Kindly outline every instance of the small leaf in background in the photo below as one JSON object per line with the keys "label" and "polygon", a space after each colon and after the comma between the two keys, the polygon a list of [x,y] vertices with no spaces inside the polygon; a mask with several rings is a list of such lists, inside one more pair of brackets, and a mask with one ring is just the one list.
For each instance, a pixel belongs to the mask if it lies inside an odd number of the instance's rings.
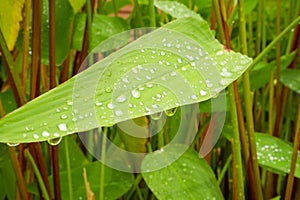
{"label": "small leaf in background", "polygon": [[[114,2],[112,1],[109,1],[105,2],[105,3],[104,7],[100,10],[100,14],[113,14],[115,11],[116,8],[116,11],[120,11],[119,10],[127,5],[131,4],[131,1],[129,0],[114,0]],[[113,4],[114,3],[115,3],[115,9]]]}
{"label": "small leaf in background", "polygon": [[24,0],[1,0],[0,3],[0,29],[3,34],[4,37],[9,50],[13,50],[16,41],[19,33],[20,27],[20,21],[22,21],[22,9],[24,4]]}
{"label": "small leaf in background", "polygon": [[73,9],[74,13],[75,13],[79,12],[85,3],[87,1],[83,0],[69,0],[70,3]]}
{"label": "small leaf in background", "polygon": [[196,18],[200,20],[204,20],[198,14],[193,11],[192,11],[189,9],[183,4],[173,1],[155,1],[154,5],[161,10],[162,10],[167,13],[176,18],[192,17]]}
{"label": "small leaf in background", "polygon": [[[66,162],[68,158],[69,159],[70,165],[71,168],[75,168],[80,167],[88,163],[88,161],[82,151],[80,147],[72,137],[68,136],[69,137],[62,138],[61,143],[60,141],[59,156],[60,170],[65,171],[67,170],[67,166]],[[67,158],[66,151],[68,151],[68,156]]]}
{"label": "small leaf in background", "polygon": [[[86,199],[86,189],[84,183],[83,172],[83,168],[85,168],[88,182],[91,190],[95,195],[95,199],[99,199],[99,190],[100,178],[101,164],[98,160],[97,162],[90,163],[83,166],[71,169],[72,185],[73,195],[73,199]],[[133,181],[132,174],[118,171],[105,166],[104,192],[105,200],[113,200],[117,199],[124,194],[132,187]],[[61,195],[62,199],[70,199],[68,191],[69,188],[67,179],[68,180],[66,171],[61,171],[60,175],[61,185]],[[50,181],[52,178],[50,176]]]}
{"label": "small leaf in background", "polygon": [[[92,38],[91,45],[90,49],[92,49],[108,38],[118,33],[125,31],[129,29],[129,26],[127,22],[123,19],[119,17],[112,17],[101,15],[95,14],[94,17],[92,25]],[[77,50],[81,51],[86,19],[86,15],[81,13],[75,16],[75,23],[73,34],[72,47]]]}
{"label": "small leaf in background", "polygon": [[129,29],[129,26],[127,22],[123,19],[119,17],[112,17],[101,15],[94,15],[93,23],[92,28],[92,40],[91,49],[92,49],[111,36]]}
{"label": "small leaf in background", "polygon": [[5,144],[0,144],[0,182],[4,185],[0,184],[0,198],[2,195],[6,196],[7,199],[10,200],[16,199],[16,178],[14,168],[12,163],[11,158],[9,154],[7,145]]}
{"label": "small leaf in background", "polygon": [[286,69],[281,72],[280,78],[280,82],[281,82],[286,86],[292,90],[300,94],[300,70],[298,69]]}
{"label": "small leaf in background", "polygon": [[[264,62],[260,62],[251,69],[250,74],[250,79],[251,89],[254,90],[258,89],[264,86],[269,82],[270,78],[270,71],[274,71],[276,74],[276,60],[273,61],[269,63]],[[296,52],[293,52],[293,53],[282,56],[281,55],[280,62],[280,66],[281,70],[285,70],[292,61],[294,58],[296,54]]]}
{"label": "small leaf in background", "polygon": [[3,109],[4,108],[6,113],[7,113],[11,112],[17,108],[17,107],[14,97],[12,89],[8,89],[5,91],[0,93],[0,97],[3,105]]}
{"label": "small leaf in background", "polygon": [[[176,199],[200,199],[204,200],[215,199],[223,199],[223,197],[217,182],[215,176],[210,167],[204,159],[199,157],[199,155],[193,150],[189,149],[181,156],[182,148],[185,149],[188,147],[174,145],[176,146],[167,147],[146,156],[142,164],[142,174],[148,186],[159,200]],[[156,170],[161,164],[163,166],[168,163],[170,164],[164,168]],[[176,162],[173,162],[174,158]]]}
{"label": "small leaf in background", "polygon": [[[289,144],[282,140],[272,136],[268,135],[269,134],[256,133],[255,137],[256,141],[257,153],[257,157],[258,161],[261,166],[270,170],[276,173],[289,173],[291,165],[291,160],[293,152],[293,147]],[[295,177],[300,178],[300,153],[298,150],[298,155],[295,172]]]}

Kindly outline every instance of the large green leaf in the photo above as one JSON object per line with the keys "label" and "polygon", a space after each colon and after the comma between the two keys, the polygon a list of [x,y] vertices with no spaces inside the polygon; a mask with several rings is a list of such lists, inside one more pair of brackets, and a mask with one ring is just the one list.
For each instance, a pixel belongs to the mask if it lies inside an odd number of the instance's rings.
{"label": "large green leaf", "polygon": [[[167,147],[145,157],[142,164],[142,168],[145,172],[142,174],[147,184],[157,198],[161,200],[170,199],[215,199],[219,200],[224,198],[223,197],[215,177],[210,167],[203,158],[200,158],[198,154],[193,150],[190,149],[183,154],[180,158],[173,162],[182,151],[183,146],[173,146],[170,148]],[[161,165],[165,165],[166,163],[170,163],[167,167],[156,170]]]}
{"label": "large green leaf", "polygon": [[[101,126],[110,126],[115,123],[177,107],[207,100],[215,96],[243,73],[251,63],[251,59],[241,54],[226,50],[213,36],[206,22],[197,18],[181,18],[145,35],[82,72],[56,88],[39,97],[4,117],[0,122],[0,142],[26,142],[43,141],[80,131],[88,130]],[[116,36],[110,41],[102,43],[106,47],[120,37]]]}
{"label": "large green leaf", "polygon": [[[260,165],[274,172],[279,173],[289,173],[291,165],[291,160],[293,152],[293,148],[291,144],[289,144],[282,140],[267,134],[256,133],[255,138],[256,138],[257,154],[257,158]],[[297,160],[295,173],[295,177],[300,178],[300,153],[298,150],[298,156]]]}
{"label": "large green leaf", "polygon": [[286,86],[292,90],[300,94],[300,70],[298,69],[288,69],[281,72],[280,81]]}

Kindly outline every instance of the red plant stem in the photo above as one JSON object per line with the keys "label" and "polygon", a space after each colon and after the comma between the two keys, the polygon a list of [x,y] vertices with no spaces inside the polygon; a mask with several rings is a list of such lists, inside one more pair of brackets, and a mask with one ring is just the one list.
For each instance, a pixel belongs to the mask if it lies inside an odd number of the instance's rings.
{"label": "red plant stem", "polygon": [[[55,33],[56,29],[55,18],[55,0],[49,0],[49,23],[50,27],[49,34],[49,51],[50,71],[50,89],[52,89],[56,87],[56,37]],[[56,146],[51,146],[52,156],[53,179],[54,196],[56,200],[61,200],[60,181],[59,165],[58,152],[58,145],[54,145]]]}
{"label": "red plant stem", "polygon": [[17,181],[19,189],[19,190],[21,193],[22,199],[27,200],[28,198],[28,194],[25,181],[24,180],[24,179],[21,168],[16,155],[15,148],[13,147],[9,147],[9,153],[13,163],[13,165],[16,175],[18,181]]}

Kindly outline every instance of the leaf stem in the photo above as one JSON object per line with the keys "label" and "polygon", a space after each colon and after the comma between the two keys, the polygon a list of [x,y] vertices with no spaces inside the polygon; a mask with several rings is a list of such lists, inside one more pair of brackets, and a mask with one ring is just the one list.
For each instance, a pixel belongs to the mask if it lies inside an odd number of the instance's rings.
{"label": "leaf stem", "polygon": [[[243,76],[244,99],[245,101],[246,121],[249,139],[249,146],[250,158],[249,163],[247,163],[248,168],[253,172],[253,177],[251,172],[249,175],[251,179],[251,188],[253,187],[252,192],[256,191],[256,194],[252,194],[250,195],[256,199],[263,199],[263,195],[260,178],[260,174],[257,159],[256,147],[255,138],[254,123],[252,109],[251,92],[250,85],[249,70],[246,70]],[[239,27],[240,45],[241,53],[247,54],[247,46],[246,27],[246,23],[244,5],[244,0],[239,0],[238,3],[239,23]]]}
{"label": "leaf stem", "polygon": [[41,189],[43,195],[46,200],[50,200],[50,198],[47,191],[46,187],[43,181],[42,177],[36,164],[32,156],[28,150],[29,149],[25,149],[24,152],[25,157],[28,159],[32,166],[33,170],[35,174]]}
{"label": "leaf stem", "polygon": [[233,84],[232,84],[228,86],[229,92],[230,106],[231,110],[230,111],[231,117],[231,121],[233,128],[233,140],[232,144],[233,148],[233,170],[234,174],[233,183],[234,184],[233,193],[235,199],[245,199],[244,190],[243,169],[242,165],[241,150],[238,120],[237,115],[237,111],[235,102],[235,98]]}
{"label": "leaf stem", "polygon": [[156,20],[155,13],[154,0],[148,0],[149,6],[149,13],[150,23],[150,27],[156,27]]}

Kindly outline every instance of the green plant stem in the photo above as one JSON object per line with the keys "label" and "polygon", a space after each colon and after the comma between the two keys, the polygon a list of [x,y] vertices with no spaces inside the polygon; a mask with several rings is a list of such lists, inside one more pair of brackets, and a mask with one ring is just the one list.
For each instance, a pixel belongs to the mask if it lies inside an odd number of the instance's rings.
{"label": "green plant stem", "polygon": [[262,60],[262,59],[282,38],[284,36],[292,30],[300,21],[300,16],[297,17],[297,18],[292,21],[294,22],[292,22],[271,42],[263,50],[253,61],[250,67],[248,68],[250,69],[254,66],[260,61]]}
{"label": "green plant stem", "polygon": [[149,13],[150,23],[150,27],[156,27],[156,22],[155,11],[154,0],[148,0],[149,6]]}
{"label": "green plant stem", "polygon": [[292,157],[290,171],[286,188],[285,199],[286,200],[287,200],[291,199],[293,187],[295,171],[297,161],[299,146],[300,148],[300,97],[298,100],[298,108],[297,112],[295,129],[294,144],[293,154]]}
{"label": "green plant stem", "polygon": [[130,200],[133,194],[136,189],[137,186],[138,188],[138,185],[142,179],[142,175],[141,174],[137,174],[137,175],[135,178],[134,175],[132,175],[134,183],[133,186],[128,194],[127,196],[126,194],[126,199],[124,200]]}
{"label": "green plant stem", "polygon": [[[88,0],[86,1],[87,15],[87,35],[88,41],[87,39],[88,45],[88,52],[87,52],[88,54],[91,50],[91,43],[92,39],[91,36],[92,38],[91,32],[92,34],[92,11],[91,4],[90,0]],[[89,64],[91,64],[90,62]]]}
{"label": "green plant stem", "polygon": [[118,14],[117,7],[116,9],[116,4],[115,0],[112,0],[113,9],[114,11],[114,15],[117,16]]}
{"label": "green plant stem", "polygon": [[28,159],[32,166],[34,172],[36,176],[37,180],[39,184],[43,195],[46,200],[50,200],[50,197],[49,196],[46,188],[41,175],[37,166],[32,156],[28,150],[29,149],[25,149],[24,152],[25,157]]}
{"label": "green plant stem", "polygon": [[234,89],[232,84],[228,86],[229,91],[230,107],[231,121],[233,129],[233,140],[232,144],[233,148],[233,176],[234,174],[233,181],[233,186],[234,184],[233,190],[233,194],[236,200],[237,199],[245,199],[244,190],[243,169],[242,165],[241,150],[238,121],[235,100]]}
{"label": "green plant stem", "polygon": [[228,157],[224,166],[219,174],[218,179],[218,184],[220,185],[225,175],[227,170],[228,170],[228,166],[229,167],[232,160],[232,155],[231,153],[229,157]]}
{"label": "green plant stem", "polygon": [[[261,186],[259,169],[257,159],[256,147],[255,138],[254,123],[253,119],[252,106],[250,87],[249,69],[248,71],[247,69],[243,75],[243,82],[244,94],[245,106],[247,126],[249,141],[250,159],[248,165],[249,165],[253,164],[250,167],[253,172],[253,182],[251,181],[253,185],[252,186],[254,187],[252,192],[256,192],[256,194],[251,194],[257,199],[263,199],[262,187]],[[246,54],[247,54],[247,46],[246,27],[246,23],[244,7],[244,0],[239,0],[238,2],[239,24],[239,29],[240,45],[241,53]]]}
{"label": "green plant stem", "polygon": [[133,0],[134,8],[135,11],[137,15],[137,18],[141,27],[144,27],[144,23],[142,18],[142,14],[137,0]]}
{"label": "green plant stem", "polygon": [[218,0],[213,0],[213,5],[215,13],[217,24],[218,24],[221,36],[221,40],[224,45],[225,43],[225,35],[223,29],[224,31],[224,29],[221,16],[220,11]]}
{"label": "green plant stem", "polygon": [[73,198],[72,182],[71,167],[70,161],[69,148],[68,141],[70,137],[66,136],[68,137],[64,137],[65,154],[66,156],[66,168],[67,174],[68,188],[69,196],[69,200],[72,200]]}
{"label": "green plant stem", "polygon": [[256,34],[257,32],[256,39],[256,55],[257,55],[261,52],[262,36],[262,31],[264,18],[263,11],[264,7],[264,3],[263,0],[259,0],[261,1],[258,1],[258,16],[257,25],[257,29]]}
{"label": "green plant stem", "polygon": [[[281,93],[280,88],[281,90],[281,85],[279,84],[280,76],[280,55],[281,57],[280,48],[280,40],[276,45],[276,70],[277,80],[278,84],[276,84],[276,105],[276,118],[280,118],[281,114]],[[279,36],[280,32],[280,0],[277,0],[277,33]],[[277,137],[279,136],[280,132],[281,126],[279,126],[279,129],[275,129],[274,131],[274,135]]]}
{"label": "green plant stem", "polygon": [[99,198],[100,200],[104,200],[105,197],[104,196],[105,177],[105,167],[104,162],[105,164],[106,149],[106,145],[107,133],[108,129],[106,126],[103,130],[102,138],[102,142],[101,159],[101,163],[100,180],[100,185],[99,190],[100,188],[99,194]]}

